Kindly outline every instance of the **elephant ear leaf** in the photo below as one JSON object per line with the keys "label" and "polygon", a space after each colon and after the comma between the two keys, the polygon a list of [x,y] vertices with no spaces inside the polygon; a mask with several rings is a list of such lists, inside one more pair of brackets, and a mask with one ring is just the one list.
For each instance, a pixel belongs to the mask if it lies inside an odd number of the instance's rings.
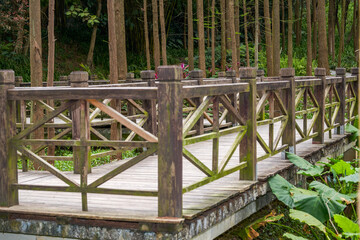
{"label": "elephant ear leaf", "polygon": [[351,175],[355,173],[355,171],[351,165],[351,164],[342,160],[341,160],[335,164],[331,167],[332,170],[336,172],[337,175],[341,175],[346,176]]}
{"label": "elephant ear leaf", "polygon": [[292,209],[290,209],[290,213],[289,215],[292,219],[297,220],[306,224],[317,228],[326,235],[327,235],[326,228],[321,222],[310,214],[305,212]]}
{"label": "elephant ear leaf", "polygon": [[346,237],[360,236],[360,230],[358,224],[355,223],[346,217],[337,214],[335,215],[334,216],[334,220],[336,223],[343,231],[342,235]]}
{"label": "elephant ear leaf", "polygon": [[282,202],[289,207],[292,208],[294,207],[294,202],[291,196],[290,190],[295,188],[297,188],[279,175],[275,175],[269,179],[269,184],[274,194],[278,199],[278,200]]}
{"label": "elephant ear leaf", "polygon": [[304,159],[294,154],[287,152],[286,155],[289,161],[290,161],[295,165],[301,169],[304,169],[297,172],[300,174],[307,176],[320,176],[324,169],[324,167],[320,166],[313,165]]}
{"label": "elephant ear leaf", "polygon": [[309,240],[306,238],[300,237],[287,232],[288,233],[283,234],[283,237],[293,240]]}

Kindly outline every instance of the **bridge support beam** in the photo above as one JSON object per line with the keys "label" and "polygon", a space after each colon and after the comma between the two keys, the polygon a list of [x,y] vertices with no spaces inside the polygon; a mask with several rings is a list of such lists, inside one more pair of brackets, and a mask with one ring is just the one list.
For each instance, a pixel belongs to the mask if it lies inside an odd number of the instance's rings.
{"label": "bridge support beam", "polygon": [[182,85],[181,81],[183,74],[181,66],[160,66],[158,69],[159,78],[158,93],[158,148],[158,217],[182,217],[182,151],[182,143],[183,139],[182,128],[182,111],[183,101],[181,91],[182,93]]}

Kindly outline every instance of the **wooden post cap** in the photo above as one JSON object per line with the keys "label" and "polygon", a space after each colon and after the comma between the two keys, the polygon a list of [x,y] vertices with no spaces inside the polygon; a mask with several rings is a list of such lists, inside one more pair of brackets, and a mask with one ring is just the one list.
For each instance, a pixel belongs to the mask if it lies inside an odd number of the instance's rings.
{"label": "wooden post cap", "polygon": [[203,78],[203,71],[201,70],[195,70],[191,71],[189,75],[191,79],[192,78],[195,79],[199,78]]}
{"label": "wooden post cap", "polygon": [[70,82],[72,87],[84,87],[88,86],[88,73],[84,71],[73,71],[75,72],[71,72],[70,76],[69,74]]}
{"label": "wooden post cap", "polygon": [[257,77],[261,77],[265,75],[265,71],[261,69],[258,69],[257,72]]}
{"label": "wooden post cap", "polygon": [[183,71],[181,67],[180,66],[172,65],[167,65],[165,66],[159,66],[158,69],[158,80],[161,81],[181,81],[183,78]]}
{"label": "wooden post cap", "polygon": [[155,79],[155,71],[153,70],[144,70],[146,71],[141,71],[140,74],[141,75],[141,79]]}
{"label": "wooden post cap", "polygon": [[226,75],[226,73],[224,72],[218,72],[218,77],[220,78],[221,77],[225,77]]}
{"label": "wooden post cap", "polygon": [[280,71],[280,76],[283,77],[294,77],[295,75],[295,69],[293,68],[282,68]]}
{"label": "wooden post cap", "polygon": [[12,70],[0,70],[0,85],[14,85],[15,83],[15,72]]}
{"label": "wooden post cap", "polygon": [[128,72],[126,78],[129,79],[134,79],[134,73],[130,72]]}
{"label": "wooden post cap", "polygon": [[326,76],[326,68],[315,68],[314,71],[314,75],[317,76]]}
{"label": "wooden post cap", "polygon": [[344,68],[336,68],[336,75],[345,75],[346,73],[346,69]]}
{"label": "wooden post cap", "polygon": [[243,68],[239,68],[240,78],[256,78],[257,74],[257,69],[255,68],[249,67],[245,67]]}
{"label": "wooden post cap", "polygon": [[234,70],[230,70],[226,71],[226,77],[228,78],[232,78],[236,77],[236,71]]}
{"label": "wooden post cap", "polygon": [[351,73],[352,75],[356,75],[359,74],[359,68],[354,67],[352,68],[351,69]]}

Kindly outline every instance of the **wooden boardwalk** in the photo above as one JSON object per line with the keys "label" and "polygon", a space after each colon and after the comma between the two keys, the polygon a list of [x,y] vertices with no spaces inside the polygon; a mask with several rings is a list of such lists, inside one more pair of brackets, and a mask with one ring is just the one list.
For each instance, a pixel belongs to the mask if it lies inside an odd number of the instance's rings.
{"label": "wooden boardwalk", "polygon": [[[81,206],[81,193],[34,191],[26,191],[20,190],[19,197],[20,204],[5,210],[26,213],[36,213],[48,215],[74,216],[107,219],[160,221],[157,217],[158,210],[157,197],[149,197],[118,195],[88,194],[88,200],[89,208],[88,212],[83,212]],[[225,177],[187,193],[183,194],[183,216],[187,219],[191,219],[235,194],[246,191],[254,182],[238,180],[240,172],[236,172]],[[158,171],[157,156],[150,156],[138,164],[102,185],[102,187],[109,188],[131,190],[149,190],[156,191],[158,184]],[[58,186],[67,186],[62,181],[48,172],[41,171],[19,172],[19,183],[24,184]],[[281,153],[259,162],[257,171],[259,179],[265,179],[282,169],[292,165],[288,160],[282,160]],[[210,167],[212,162],[212,141],[208,140],[185,147]],[[184,158],[183,163],[183,186],[202,180],[204,174]],[[88,175],[89,184],[111,170],[129,160],[122,160],[94,168],[92,173]],[[323,144],[312,144],[310,140],[297,145],[297,154],[305,155],[317,150],[324,146]],[[220,148],[219,157],[222,158],[233,142],[236,135],[236,133],[220,137]],[[239,158],[239,152],[237,148],[229,163],[229,167],[235,166]],[[259,126],[258,131],[266,141],[268,133],[267,126]],[[66,176],[80,183],[79,175],[67,171]],[[332,139],[326,139],[327,142],[335,141],[345,136],[334,134]],[[257,146],[258,155],[265,154],[259,145]],[[280,126],[275,125],[275,131]]]}

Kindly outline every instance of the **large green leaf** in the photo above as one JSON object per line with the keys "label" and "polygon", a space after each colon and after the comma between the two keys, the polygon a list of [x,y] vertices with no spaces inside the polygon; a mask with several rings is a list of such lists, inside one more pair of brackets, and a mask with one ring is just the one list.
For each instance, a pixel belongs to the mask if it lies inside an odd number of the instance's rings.
{"label": "large green leaf", "polygon": [[350,175],[355,173],[355,171],[351,165],[351,164],[342,160],[332,166],[331,169],[335,171],[337,175],[341,175],[345,176]]}
{"label": "large green leaf", "polygon": [[290,213],[289,215],[292,219],[297,220],[306,224],[317,228],[322,232],[327,235],[326,231],[326,227],[317,219],[308,213],[302,211],[291,209],[290,208]]}
{"label": "large green leaf", "polygon": [[329,200],[342,201],[340,202],[348,201],[352,201],[352,198],[349,196],[338,192],[334,189],[329,187],[326,185],[322,183],[317,181],[314,181],[309,184],[309,188],[314,189],[323,196],[323,197],[328,199]]}
{"label": "large green leaf", "polygon": [[322,175],[323,171],[324,171],[324,167],[320,166],[313,165],[310,169],[306,170],[301,170],[296,173],[304,175],[306,176],[310,176],[313,177]]}
{"label": "large green leaf", "polygon": [[286,152],[286,156],[289,161],[290,161],[295,165],[301,169],[308,170],[313,167],[313,165],[304,159],[292,153]]}
{"label": "large green leaf", "polygon": [[288,233],[283,234],[283,237],[285,237],[292,240],[309,240],[306,238],[300,237],[287,232]]}
{"label": "large green leaf", "polygon": [[343,235],[348,237],[355,236],[359,236],[360,234],[360,230],[358,224],[355,223],[346,217],[337,214],[335,215],[334,216],[334,220],[337,224],[343,231]]}
{"label": "large green leaf", "polygon": [[358,183],[359,181],[359,173],[354,173],[356,174],[349,175],[345,177],[340,177],[340,181],[345,181],[347,183]]}
{"label": "large green leaf", "polygon": [[319,166],[313,165],[304,159],[294,154],[287,152],[286,155],[289,160],[295,165],[301,169],[305,169],[303,170],[298,171],[298,174],[301,174],[307,176],[320,176],[324,169],[322,166]]}
{"label": "large green leaf", "polygon": [[292,208],[294,207],[294,202],[290,194],[290,190],[296,187],[290,183],[285,179],[279,175],[277,175],[272,177],[269,180],[269,184],[274,194],[278,199],[279,200],[289,207]]}
{"label": "large green leaf", "polygon": [[356,127],[350,124],[347,124],[345,127],[345,131],[349,133],[351,133],[350,140],[353,141],[357,140],[357,139],[359,136],[359,129]]}
{"label": "large green leaf", "polygon": [[291,189],[291,194],[293,198],[294,202],[294,208],[301,211],[306,212],[310,214],[314,217],[318,219],[319,221],[324,222],[328,220],[330,216],[334,214],[341,213],[346,206],[340,203],[335,200],[327,198],[317,192],[303,189],[299,188]]}
{"label": "large green leaf", "polygon": [[328,220],[329,218],[329,213],[327,208],[319,194],[317,192],[301,189],[292,189],[291,194],[292,192],[294,203],[294,208],[297,208],[296,209],[310,214],[314,217],[318,219],[319,221],[324,222]]}

